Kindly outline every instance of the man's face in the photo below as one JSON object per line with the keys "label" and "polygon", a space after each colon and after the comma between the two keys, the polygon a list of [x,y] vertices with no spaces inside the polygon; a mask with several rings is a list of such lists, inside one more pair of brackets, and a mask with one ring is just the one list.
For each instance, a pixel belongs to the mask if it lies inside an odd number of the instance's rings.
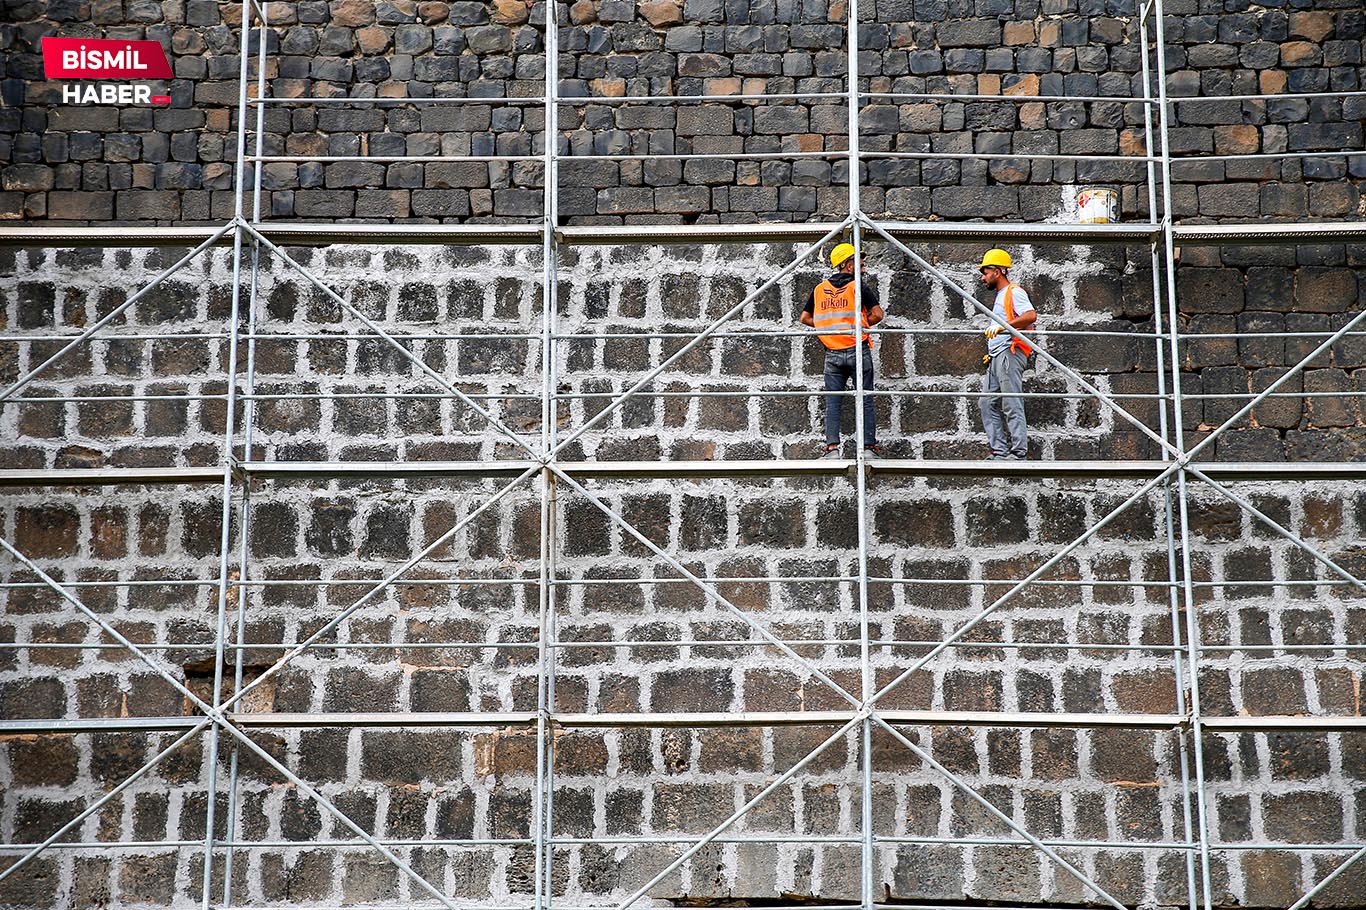
{"label": "man's face", "polygon": [[982,283],[989,288],[995,288],[1002,274],[997,266],[985,266],[981,268],[980,273]]}

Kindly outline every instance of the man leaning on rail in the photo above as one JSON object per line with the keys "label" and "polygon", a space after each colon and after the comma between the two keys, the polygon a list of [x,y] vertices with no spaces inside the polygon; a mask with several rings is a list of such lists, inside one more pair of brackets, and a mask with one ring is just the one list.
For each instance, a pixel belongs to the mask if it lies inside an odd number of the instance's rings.
{"label": "man leaning on rail", "polygon": [[1006,324],[1021,332],[1032,331],[1037,315],[1028,295],[1020,286],[1010,281],[1009,270],[1013,264],[1010,255],[1002,249],[991,249],[984,256],[979,267],[982,283],[996,292],[991,322],[985,330],[988,352],[982,359],[986,368],[979,405],[983,425],[993,459],[1023,460],[1027,457],[1028,441],[1027,425],[1022,393],[1022,377],[1034,349],[1004,329]]}
{"label": "man leaning on rail", "polygon": [[[872,354],[873,340],[868,334],[860,332],[860,356],[856,354],[853,334],[856,305],[855,276],[860,277],[862,311],[860,320],[864,329],[878,324],[884,316],[877,293],[864,277],[865,270],[856,260],[854,246],[842,242],[831,251],[830,264],[837,271],[817,286],[806,303],[799,322],[820,331],[818,337],[827,349],[824,365],[824,387],[827,392],[842,392],[855,381],[855,369],[861,367],[863,390],[870,393],[874,385]],[[826,400],[824,458],[840,458],[840,430],[843,395],[827,395]],[[881,455],[881,449],[876,440],[876,405],[874,396],[866,393],[863,397],[863,445],[870,455]]]}

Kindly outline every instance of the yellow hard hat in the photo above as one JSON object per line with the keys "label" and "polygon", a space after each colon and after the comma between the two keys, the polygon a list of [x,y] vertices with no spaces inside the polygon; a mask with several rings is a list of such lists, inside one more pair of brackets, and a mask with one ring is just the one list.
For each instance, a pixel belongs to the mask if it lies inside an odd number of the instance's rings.
{"label": "yellow hard hat", "polygon": [[832,251],[830,255],[830,262],[832,267],[838,268],[847,260],[855,254],[855,249],[853,245],[848,243],[839,243]]}
{"label": "yellow hard hat", "polygon": [[1012,258],[1006,251],[999,249],[991,249],[984,254],[979,269],[989,266],[994,266],[1005,269],[1012,268]]}

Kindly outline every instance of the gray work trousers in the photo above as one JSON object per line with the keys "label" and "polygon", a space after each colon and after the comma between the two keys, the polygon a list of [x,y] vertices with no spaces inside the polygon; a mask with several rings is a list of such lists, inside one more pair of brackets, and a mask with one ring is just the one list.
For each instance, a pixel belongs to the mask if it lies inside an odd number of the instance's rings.
{"label": "gray work trousers", "polygon": [[1022,391],[1022,375],[1028,361],[1027,355],[1008,350],[993,356],[984,377],[979,405],[982,421],[992,456],[1026,459],[1028,444],[1027,426],[1023,399],[1019,396]]}

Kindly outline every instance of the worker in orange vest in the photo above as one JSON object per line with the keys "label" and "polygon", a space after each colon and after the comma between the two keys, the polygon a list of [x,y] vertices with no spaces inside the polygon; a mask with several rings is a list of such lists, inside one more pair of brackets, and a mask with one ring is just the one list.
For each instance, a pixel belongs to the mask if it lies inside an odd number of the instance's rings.
{"label": "worker in orange vest", "polygon": [[[819,339],[827,349],[824,367],[825,391],[842,393],[855,378],[856,365],[861,365],[863,389],[867,392],[873,390],[872,338],[861,331],[858,346],[862,357],[856,355],[854,333],[856,302],[855,277],[859,275],[861,284],[862,326],[866,328],[878,324],[884,317],[877,293],[866,279],[864,267],[855,261],[855,249],[851,244],[841,243],[831,251],[830,264],[837,271],[816,287],[800,318],[802,324],[820,330]],[[840,430],[843,396],[830,394],[826,397],[824,458],[840,458]],[[881,450],[876,441],[876,406],[874,396],[865,394],[863,399],[864,429],[863,443],[869,454],[880,455]]]}
{"label": "worker in orange vest", "polygon": [[1032,331],[1037,315],[1029,296],[1020,286],[1010,281],[1009,270],[1013,264],[1011,256],[1004,250],[992,249],[985,254],[979,267],[982,283],[996,292],[992,321],[985,330],[988,349],[983,361],[987,368],[979,401],[981,418],[993,459],[1025,460],[1028,448],[1027,422],[1022,397],[1022,376],[1033,350],[1030,345],[1016,338],[1002,327],[1007,324],[1021,332]]}

